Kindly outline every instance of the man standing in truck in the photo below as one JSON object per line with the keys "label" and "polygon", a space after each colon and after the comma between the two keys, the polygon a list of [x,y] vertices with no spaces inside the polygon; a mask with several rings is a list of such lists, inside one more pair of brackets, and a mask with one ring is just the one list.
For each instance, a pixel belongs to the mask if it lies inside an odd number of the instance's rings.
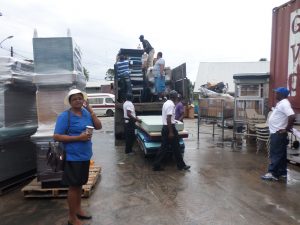
{"label": "man standing in truck", "polygon": [[189,170],[190,166],[186,165],[181,154],[180,149],[179,137],[178,132],[175,126],[175,104],[178,94],[175,90],[172,90],[169,95],[170,95],[170,99],[166,101],[163,105],[162,111],[162,115],[163,125],[161,133],[162,137],[161,147],[159,151],[157,152],[155,160],[153,166],[153,170],[156,171],[162,171],[161,163],[167,154],[169,147],[173,150],[172,151],[175,157],[177,165],[178,170]]}
{"label": "man standing in truck", "polygon": [[140,35],[140,37],[139,38],[142,43],[144,51],[145,52],[148,54],[147,61],[147,70],[148,68],[153,66],[154,53],[155,53],[154,49],[149,42],[145,38],[144,40],[144,35]]}
{"label": "man standing in truck", "polygon": [[116,66],[115,64],[115,69],[117,73],[117,77],[119,84],[120,90],[118,95],[119,97],[118,101],[123,101],[125,96],[127,95],[131,95],[132,94],[131,81],[130,76],[129,61],[127,60],[126,59],[124,55],[119,55],[117,61]]}
{"label": "man standing in truck", "polygon": [[270,133],[270,162],[267,173],[260,178],[266,180],[276,180],[276,181],[280,178],[287,178],[287,154],[288,136],[288,132],[292,132],[291,131],[295,118],[295,114],[288,99],[287,98],[290,92],[287,88],[279,87],[274,90],[276,93],[276,98],[278,102],[272,112],[268,120],[268,124]]}
{"label": "man standing in truck", "polygon": [[154,79],[155,87],[155,95],[157,95],[159,101],[162,101],[164,97],[165,87],[165,71],[164,73],[165,65],[165,61],[162,57],[162,52],[158,52],[157,54],[157,58],[155,64],[153,68]]}

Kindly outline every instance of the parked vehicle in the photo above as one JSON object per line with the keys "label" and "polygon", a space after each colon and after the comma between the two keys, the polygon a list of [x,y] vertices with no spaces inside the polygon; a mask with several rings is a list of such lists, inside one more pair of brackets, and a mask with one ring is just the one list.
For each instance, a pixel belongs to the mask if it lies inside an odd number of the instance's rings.
{"label": "parked vehicle", "polygon": [[[269,109],[277,104],[275,93],[273,90],[278,87],[286,87],[290,90],[290,95],[288,98],[292,107],[296,114],[296,119],[295,124],[300,125],[300,51],[300,0],[293,0],[273,9],[272,34],[270,69],[269,98]],[[300,163],[300,148],[295,148],[293,144],[287,149],[287,159],[295,163]],[[289,139],[298,141],[295,136],[291,135]]]}
{"label": "parked vehicle", "polygon": [[87,94],[89,102],[90,105],[97,116],[114,116],[115,110],[115,95],[108,93],[89,93],[91,94]]}
{"label": "parked vehicle", "polygon": [[291,94],[289,100],[295,112],[300,114],[300,46],[300,31],[299,27],[300,19],[300,0],[293,0],[273,9],[272,36],[270,68],[269,105],[270,108],[276,104],[275,94],[273,89],[280,86],[289,88]]}
{"label": "parked vehicle", "polygon": [[[145,115],[161,115],[161,113],[163,102],[158,102],[148,101],[152,98],[146,98],[143,96],[147,93],[146,90],[150,82],[145,82],[146,74],[142,73],[142,69],[135,65],[130,65],[131,73],[132,90],[134,99],[133,103],[135,107],[135,110],[138,116]],[[180,93],[181,93],[185,102],[189,101],[190,88],[189,86],[190,82],[186,76],[186,64],[184,63],[179,66],[175,68],[170,71],[171,74],[169,84],[169,89],[172,90],[174,89]],[[122,92],[120,92],[121,86],[117,79],[114,80],[114,86],[116,98],[115,117],[115,139],[124,139],[124,130],[123,107],[123,103],[120,99],[124,98],[126,96],[120,96]],[[139,49],[120,49],[119,54],[125,55],[130,61],[132,58],[134,62],[137,58],[142,58],[143,50]],[[140,83],[137,82],[137,79],[141,76]],[[117,75],[114,76],[117,77]],[[135,91],[138,90],[138,92]]]}

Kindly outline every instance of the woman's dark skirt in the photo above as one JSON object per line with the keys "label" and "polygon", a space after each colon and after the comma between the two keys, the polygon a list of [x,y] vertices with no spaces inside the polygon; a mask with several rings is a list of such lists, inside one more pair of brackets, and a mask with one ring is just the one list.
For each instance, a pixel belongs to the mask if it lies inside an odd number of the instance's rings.
{"label": "woman's dark skirt", "polygon": [[89,171],[90,161],[66,161],[65,164],[64,171],[62,179],[62,184],[64,185],[77,187],[75,186],[81,186],[87,183],[89,174]]}

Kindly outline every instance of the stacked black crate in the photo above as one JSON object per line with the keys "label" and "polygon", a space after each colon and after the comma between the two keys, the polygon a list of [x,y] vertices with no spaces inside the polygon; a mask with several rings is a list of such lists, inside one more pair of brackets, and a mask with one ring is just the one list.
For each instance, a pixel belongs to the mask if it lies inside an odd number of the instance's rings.
{"label": "stacked black crate", "polygon": [[33,65],[31,62],[20,60],[10,57],[0,57],[0,149],[0,191],[11,184],[17,182],[25,176],[35,173],[36,165],[35,161],[36,157],[33,144],[30,140],[30,136],[36,132],[38,126],[37,121],[36,102],[35,98],[36,88],[33,83]]}
{"label": "stacked black crate", "polygon": [[124,55],[127,59],[129,62],[130,74],[131,84],[132,88],[133,102],[141,102],[142,100],[142,96],[145,84],[145,79],[142,68],[142,56],[144,52],[143,50],[139,49],[121,49],[120,48],[119,55]]}

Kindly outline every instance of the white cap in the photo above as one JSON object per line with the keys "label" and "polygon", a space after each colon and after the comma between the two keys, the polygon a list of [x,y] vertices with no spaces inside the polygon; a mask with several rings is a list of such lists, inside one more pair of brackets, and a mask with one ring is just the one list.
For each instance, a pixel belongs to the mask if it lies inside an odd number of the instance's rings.
{"label": "white cap", "polygon": [[70,90],[68,94],[66,96],[64,100],[64,104],[68,106],[70,106],[70,104],[69,99],[71,95],[72,97],[72,95],[81,93],[83,95],[85,102],[87,99],[87,94],[84,92],[78,89],[74,89]]}

